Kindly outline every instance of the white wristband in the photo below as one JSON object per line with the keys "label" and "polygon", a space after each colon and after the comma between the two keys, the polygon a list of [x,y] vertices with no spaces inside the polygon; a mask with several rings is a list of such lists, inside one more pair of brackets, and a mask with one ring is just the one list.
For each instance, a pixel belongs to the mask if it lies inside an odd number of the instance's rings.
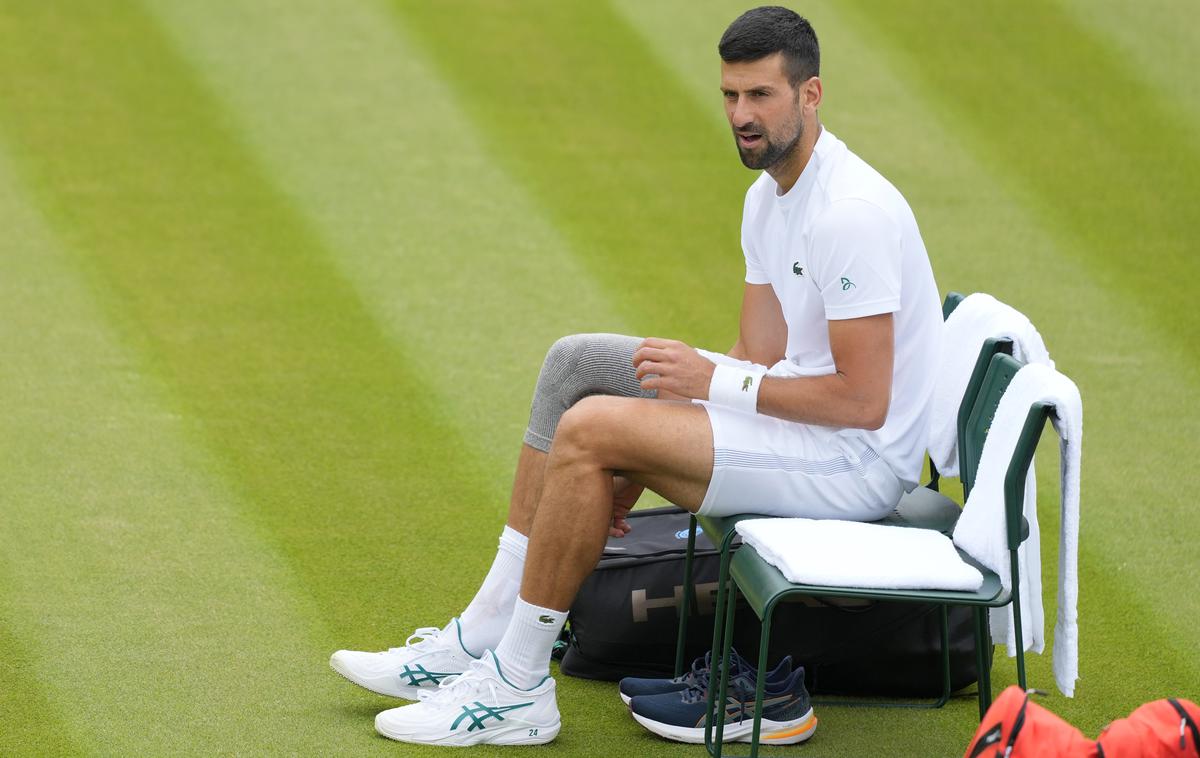
{"label": "white wristband", "polygon": [[749,369],[717,363],[710,383],[708,401],[714,403],[727,406],[750,413],[757,413],[757,399],[762,378],[766,372],[761,369]]}

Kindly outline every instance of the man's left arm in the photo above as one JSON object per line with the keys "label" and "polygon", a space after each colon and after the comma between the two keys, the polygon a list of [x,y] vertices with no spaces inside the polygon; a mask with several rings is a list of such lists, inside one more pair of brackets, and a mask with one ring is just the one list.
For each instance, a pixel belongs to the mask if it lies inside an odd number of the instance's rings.
{"label": "man's left arm", "polygon": [[[789,420],[831,427],[877,429],[884,424],[890,403],[893,360],[893,318],[891,312],[859,318],[828,321],[829,337],[836,372],[826,375],[802,377],[762,377],[757,400],[757,412]],[[715,365],[683,342],[648,337],[636,354],[637,374],[645,389],[664,389],[682,397],[707,399]]]}
{"label": "man's left arm", "polygon": [[893,315],[887,313],[860,318],[829,321],[829,342],[836,369],[835,373],[819,376],[790,378],[765,376],[762,380],[757,402],[757,412],[789,420],[825,426],[874,430],[880,428],[886,419],[890,403],[893,368]]}

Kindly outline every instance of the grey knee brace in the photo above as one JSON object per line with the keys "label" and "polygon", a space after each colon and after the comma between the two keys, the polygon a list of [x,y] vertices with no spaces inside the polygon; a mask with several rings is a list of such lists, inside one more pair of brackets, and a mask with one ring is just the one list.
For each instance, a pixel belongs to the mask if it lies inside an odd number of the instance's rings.
{"label": "grey knee brace", "polygon": [[582,397],[598,394],[653,398],[657,393],[653,390],[643,390],[635,375],[632,358],[642,338],[611,334],[581,334],[561,338],[554,343],[547,354],[537,381],[532,404],[529,424],[523,442],[543,452],[548,452],[561,415]]}

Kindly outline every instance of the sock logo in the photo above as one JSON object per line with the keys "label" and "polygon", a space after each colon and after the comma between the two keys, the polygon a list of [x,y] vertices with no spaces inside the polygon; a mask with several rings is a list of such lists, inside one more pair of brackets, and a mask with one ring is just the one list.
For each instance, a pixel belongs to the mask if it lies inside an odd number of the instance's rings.
{"label": "sock logo", "polygon": [[468,732],[478,729],[486,729],[485,720],[491,718],[501,721],[505,720],[501,714],[532,705],[532,702],[503,706],[489,707],[476,700],[472,706],[462,705],[462,713],[453,722],[450,727],[450,731],[455,731],[465,718],[471,718],[471,723],[468,727]]}
{"label": "sock logo", "polygon": [[555,619],[549,615],[542,615],[538,617],[538,621],[543,624],[550,625],[555,623]]}

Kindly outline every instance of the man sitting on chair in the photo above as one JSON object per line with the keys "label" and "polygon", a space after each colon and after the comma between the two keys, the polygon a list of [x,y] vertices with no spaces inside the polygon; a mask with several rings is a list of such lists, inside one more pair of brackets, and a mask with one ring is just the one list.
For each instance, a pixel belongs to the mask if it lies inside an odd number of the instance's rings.
{"label": "man sitting on chair", "polygon": [[510,509],[494,564],[470,605],[443,628],[420,628],[405,646],[380,653],[336,652],[330,663],[337,672],[372,691],[421,701],[378,714],[376,729],[394,740],[441,744],[531,744],[551,741],[561,728],[549,666],[550,654],[578,588],[596,564],[608,536],[628,532],[625,515],[645,487],[684,508],[705,515],[757,514],[862,520],[882,518],[919,481],[942,328],[938,291],[914,216],[901,193],[821,125],[817,115],[822,98],[817,38],[807,21],[785,8],[757,8],[736,19],[720,39],[721,91],[742,163],[762,172],[746,193],[741,235],[746,271],[739,338],[728,354],[711,353],[668,339],[579,334],[554,343],[540,372],[517,468]]}

